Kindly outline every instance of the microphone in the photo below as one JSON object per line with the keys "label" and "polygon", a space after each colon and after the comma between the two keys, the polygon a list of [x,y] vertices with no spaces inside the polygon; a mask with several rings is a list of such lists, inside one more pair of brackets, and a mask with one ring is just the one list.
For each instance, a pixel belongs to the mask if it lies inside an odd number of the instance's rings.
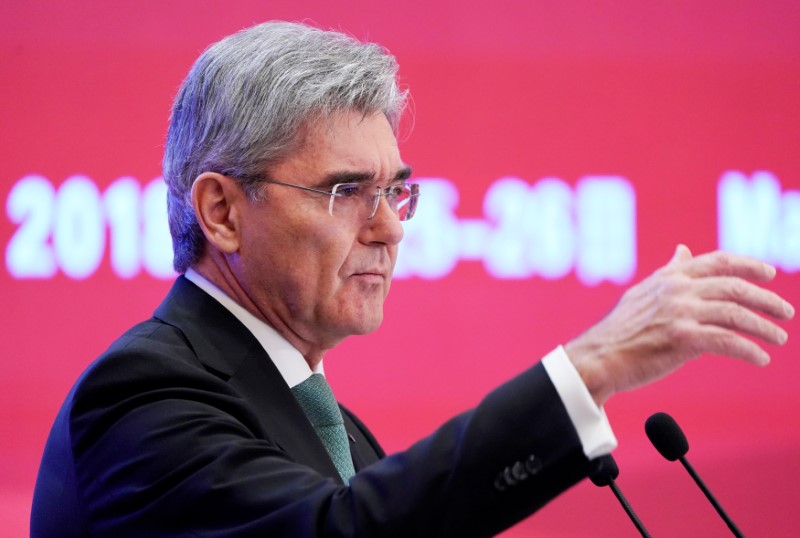
{"label": "microphone", "polygon": [[605,455],[592,461],[594,468],[590,473],[590,479],[596,486],[600,487],[609,486],[625,511],[631,520],[644,538],[651,538],[651,536],[635,513],[630,505],[615,482],[615,480],[619,474],[619,470],[614,458],[610,455]]}
{"label": "microphone", "polygon": [[688,442],[682,430],[671,416],[661,411],[652,415],[646,420],[645,427],[646,434],[659,453],[669,461],[679,460],[734,535],[739,538],[743,538],[743,534],[724,510],[685,457],[689,447]]}

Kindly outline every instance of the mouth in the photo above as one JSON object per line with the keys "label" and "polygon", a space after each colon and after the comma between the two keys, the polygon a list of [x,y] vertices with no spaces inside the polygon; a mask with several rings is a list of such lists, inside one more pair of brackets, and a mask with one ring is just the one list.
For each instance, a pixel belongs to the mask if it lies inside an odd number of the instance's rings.
{"label": "mouth", "polygon": [[383,271],[375,270],[367,270],[353,273],[350,275],[360,281],[370,283],[380,283],[384,282],[387,278],[387,273]]}
{"label": "mouth", "polygon": [[365,271],[367,272],[361,272],[355,273],[351,276],[362,278],[377,278],[381,279],[381,280],[385,278],[385,274],[380,272]]}

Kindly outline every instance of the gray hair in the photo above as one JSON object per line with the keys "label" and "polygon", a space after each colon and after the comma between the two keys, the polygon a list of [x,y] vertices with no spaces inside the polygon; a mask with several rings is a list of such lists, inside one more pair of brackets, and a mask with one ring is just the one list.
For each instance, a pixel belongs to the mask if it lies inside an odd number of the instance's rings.
{"label": "gray hair", "polygon": [[268,22],[238,32],[209,47],[196,61],[178,92],[173,106],[166,143],[163,172],[168,189],[168,216],[173,245],[173,267],[181,274],[200,259],[205,247],[205,239],[195,217],[191,199],[193,181],[203,172],[214,171],[236,178],[251,200],[258,197],[262,183],[242,176],[263,176],[268,167],[284,159],[297,149],[301,129],[312,119],[329,117],[338,112],[354,110],[364,114],[383,112],[395,132],[406,103],[407,92],[398,87],[396,59],[377,44],[363,43],[338,32],[325,31],[298,23]]}

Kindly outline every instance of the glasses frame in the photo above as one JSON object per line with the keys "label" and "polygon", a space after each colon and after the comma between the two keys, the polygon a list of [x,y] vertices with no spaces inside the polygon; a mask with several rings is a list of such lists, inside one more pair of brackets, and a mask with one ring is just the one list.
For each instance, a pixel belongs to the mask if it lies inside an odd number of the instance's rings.
{"label": "glasses frame", "polygon": [[[359,187],[364,184],[354,182],[338,183],[332,186],[330,191],[303,186],[295,184],[251,176],[235,176],[241,179],[247,179],[254,180],[265,183],[289,187],[325,195],[329,196],[328,212],[330,216],[333,216],[333,209],[335,197],[342,197],[346,195],[337,192],[337,190],[344,186],[354,186]],[[410,206],[405,218],[400,221],[408,221],[414,216],[416,209],[416,199],[420,195],[418,183],[403,183],[403,187],[408,187],[410,191],[409,204]],[[390,195],[392,190],[396,185],[389,186],[384,188],[376,185],[373,203],[367,220],[371,220],[377,212],[381,197],[386,197]]]}

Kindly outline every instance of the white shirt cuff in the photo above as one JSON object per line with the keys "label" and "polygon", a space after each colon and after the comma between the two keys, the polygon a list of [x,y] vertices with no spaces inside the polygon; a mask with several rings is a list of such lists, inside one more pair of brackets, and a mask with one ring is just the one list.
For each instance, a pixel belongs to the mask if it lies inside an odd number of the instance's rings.
{"label": "white shirt cuff", "polygon": [[596,405],[580,376],[567,355],[563,347],[559,346],[542,359],[543,365],[558,393],[574,426],[582,445],[585,456],[590,460],[608,454],[617,447],[617,441],[603,409]]}

